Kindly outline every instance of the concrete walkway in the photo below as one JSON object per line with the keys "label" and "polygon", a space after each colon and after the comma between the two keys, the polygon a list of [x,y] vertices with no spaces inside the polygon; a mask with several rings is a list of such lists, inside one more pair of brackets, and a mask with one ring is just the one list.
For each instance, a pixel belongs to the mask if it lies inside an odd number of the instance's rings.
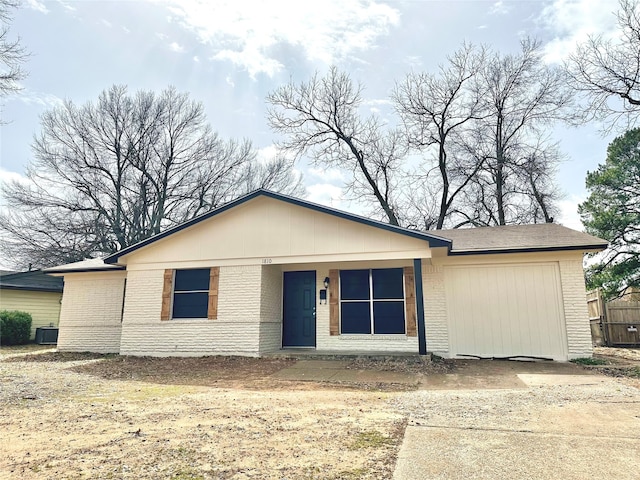
{"label": "concrete walkway", "polygon": [[410,373],[348,368],[350,360],[301,360],[271,376],[276,379],[295,381],[396,384],[416,386],[417,390],[400,394],[393,402],[410,419],[398,456],[393,480],[427,480],[544,479],[583,480],[610,478],[618,480],[637,480],[640,476],[640,391],[613,378],[599,375],[575,365],[548,362],[460,361],[452,373],[422,375]]}
{"label": "concrete walkway", "polygon": [[[613,378],[592,374],[574,365],[561,364],[501,365],[503,377],[512,379],[501,383],[520,384],[516,390],[492,390],[498,372],[492,370],[497,365],[480,362],[471,368],[475,373],[463,370],[458,375],[468,384],[470,379],[476,379],[476,390],[465,392],[459,389],[414,392],[410,394],[412,407],[409,422],[397,460],[394,480],[460,479],[469,480],[494,479],[548,479],[581,480],[612,478],[619,480],[638,480],[640,474],[640,391]],[[484,367],[490,372],[483,378],[479,373]]]}

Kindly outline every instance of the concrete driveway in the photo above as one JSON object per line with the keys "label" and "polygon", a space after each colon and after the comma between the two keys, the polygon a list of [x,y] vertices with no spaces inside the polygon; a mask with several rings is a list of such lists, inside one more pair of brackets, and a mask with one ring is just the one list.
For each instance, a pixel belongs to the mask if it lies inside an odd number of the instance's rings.
{"label": "concrete driveway", "polygon": [[410,419],[400,451],[394,476],[394,480],[461,479],[573,479],[577,480],[610,478],[618,480],[637,480],[640,476],[640,390],[621,380],[594,374],[572,364],[483,361],[464,362],[454,374],[429,376],[420,390],[402,395],[397,401],[397,408],[407,413]]}

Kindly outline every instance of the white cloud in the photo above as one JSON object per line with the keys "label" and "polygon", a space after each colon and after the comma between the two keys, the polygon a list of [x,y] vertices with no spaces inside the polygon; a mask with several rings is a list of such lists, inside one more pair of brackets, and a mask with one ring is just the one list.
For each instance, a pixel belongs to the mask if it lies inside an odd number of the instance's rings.
{"label": "white cloud", "polygon": [[290,161],[294,161],[293,155],[289,152],[280,149],[274,144],[256,150],[256,157],[259,162],[264,164],[270,162],[276,158],[284,158]]}
{"label": "white cloud", "polygon": [[184,51],[184,47],[179,44],[176,42],[172,42],[169,46],[170,50],[174,52],[178,52],[179,53]]}
{"label": "white cloud", "polygon": [[320,183],[307,186],[307,200],[316,203],[334,208],[345,209],[342,205],[343,201],[343,192],[341,188],[331,184],[325,183]]}
{"label": "white cloud", "polygon": [[566,58],[575,48],[576,44],[583,42],[591,35],[602,35],[609,38],[616,35],[616,18],[613,13],[619,8],[616,0],[554,0],[543,9],[538,21],[551,31],[552,39],[545,45],[545,60],[551,63],[559,62]]}
{"label": "white cloud", "polygon": [[200,61],[200,58],[196,55],[197,56],[193,56],[193,61],[197,63],[201,62]]}
{"label": "white cloud", "polygon": [[108,28],[112,28],[113,27],[112,23],[105,19],[101,19],[101,23]]}
{"label": "white cloud", "polygon": [[492,6],[489,12],[491,14],[504,15],[508,13],[509,13],[510,9],[505,3],[505,2],[501,0],[502,1],[496,1]]}
{"label": "white cloud", "polygon": [[575,194],[566,199],[559,201],[560,215],[557,222],[565,226],[582,232],[584,228],[578,213],[578,205],[586,200],[586,195],[575,195]]}
{"label": "white cloud", "polygon": [[49,9],[47,8],[45,4],[37,0],[26,0],[25,5],[27,6],[26,7],[44,14],[48,14],[49,13]]}
{"label": "white cloud", "polygon": [[[256,156],[257,160],[261,163],[266,163],[274,159],[278,155],[279,151],[277,147],[273,144],[266,147],[261,148],[256,151]],[[227,76],[227,84],[231,80]]]}
{"label": "white cloud", "polygon": [[47,108],[51,108],[63,104],[63,99],[52,94],[41,92],[36,92],[28,89],[23,89],[7,99],[9,100],[19,101],[29,105],[36,105]]}
{"label": "white cloud", "polygon": [[17,172],[6,170],[0,167],[0,183],[4,183],[8,182],[15,181],[22,183],[28,183],[29,181],[25,176]]}
{"label": "white cloud", "polygon": [[73,6],[61,0],[58,0],[58,3],[64,8],[69,11],[76,11],[76,8]]}
{"label": "white cloud", "polygon": [[175,20],[196,34],[202,43],[210,46],[213,51],[212,58],[219,60],[228,60],[247,70],[252,77],[262,73],[272,76],[284,67],[274,55],[273,50],[283,43],[301,49],[309,61],[329,64],[360,51],[371,48],[379,37],[387,34],[389,28],[399,23],[399,13],[396,9],[373,0],[328,0],[321,2],[312,2],[285,0],[275,0],[268,2],[257,2],[253,0],[222,0],[215,2],[200,0],[154,0],[168,3]]}
{"label": "white cloud", "polygon": [[345,178],[343,172],[336,168],[327,168],[309,167],[308,174],[319,179],[323,179],[324,181],[335,182],[343,182]]}

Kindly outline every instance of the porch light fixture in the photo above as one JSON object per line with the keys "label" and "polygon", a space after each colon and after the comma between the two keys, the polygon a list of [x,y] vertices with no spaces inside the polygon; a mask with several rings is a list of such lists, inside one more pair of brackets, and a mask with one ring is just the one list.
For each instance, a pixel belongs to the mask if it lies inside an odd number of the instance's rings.
{"label": "porch light fixture", "polygon": [[324,285],[325,289],[328,288],[330,281],[329,277],[325,277],[324,281]]}

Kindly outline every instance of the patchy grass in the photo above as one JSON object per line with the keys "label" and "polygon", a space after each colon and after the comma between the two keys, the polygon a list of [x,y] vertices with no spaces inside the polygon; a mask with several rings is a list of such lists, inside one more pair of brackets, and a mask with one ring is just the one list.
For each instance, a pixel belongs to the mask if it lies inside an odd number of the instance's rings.
{"label": "patchy grass", "polygon": [[[266,377],[259,388],[247,388],[248,380],[288,362],[254,359],[211,358],[201,359],[135,359],[128,357],[108,357],[100,361],[69,365],[64,363],[2,363],[0,402],[3,420],[0,462],[0,477],[10,480],[38,480],[42,478],[98,478],[154,480],[243,479],[371,480],[391,478],[407,418],[388,402],[393,395],[333,388],[305,381],[300,388],[284,388],[275,380]],[[229,381],[217,383],[215,387],[184,384],[195,381],[205,383],[222,377],[230,379],[245,378],[235,386]],[[15,400],[33,398],[25,408]]]}
{"label": "patchy grass", "polygon": [[23,355],[15,357],[8,358],[3,361],[8,362],[40,362],[44,363],[49,362],[68,362],[101,359],[114,357],[116,354],[102,354],[86,352],[49,352],[45,353],[40,353]]}
{"label": "patchy grass", "polygon": [[37,352],[43,350],[49,350],[56,347],[56,345],[43,345],[32,343],[26,343],[28,344],[7,346],[4,345],[0,346],[0,356],[26,353]]}
{"label": "patchy grass", "polygon": [[204,476],[190,469],[182,470],[178,472],[171,477],[172,480],[204,480],[205,478]]}
{"label": "patchy grass", "polygon": [[609,376],[618,377],[626,377],[634,379],[640,379],[640,366],[633,366],[631,367],[603,368],[599,371]]}
{"label": "patchy grass", "polygon": [[584,358],[579,358],[571,360],[571,364],[572,363],[584,366],[589,366],[606,365],[611,363],[604,359],[592,357],[582,357]]}
{"label": "patchy grass", "polygon": [[384,435],[378,431],[372,430],[374,431],[367,431],[359,433],[356,438],[350,446],[351,450],[370,448],[383,448],[395,444],[396,440]]}

